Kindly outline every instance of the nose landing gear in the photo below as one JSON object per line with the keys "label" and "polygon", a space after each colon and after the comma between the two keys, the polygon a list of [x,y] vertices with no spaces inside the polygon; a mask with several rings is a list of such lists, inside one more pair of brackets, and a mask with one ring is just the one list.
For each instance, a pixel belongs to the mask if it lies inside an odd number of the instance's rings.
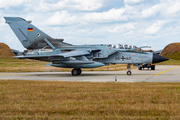
{"label": "nose landing gear", "polygon": [[131,69],[131,64],[128,64],[127,66],[128,72],[127,70],[127,75],[131,76],[130,75],[132,74]]}

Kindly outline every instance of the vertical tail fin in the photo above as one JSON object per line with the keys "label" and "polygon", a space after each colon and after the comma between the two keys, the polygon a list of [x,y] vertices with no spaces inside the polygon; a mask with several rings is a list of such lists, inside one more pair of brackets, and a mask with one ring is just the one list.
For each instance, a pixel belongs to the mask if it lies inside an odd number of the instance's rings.
{"label": "vertical tail fin", "polygon": [[66,46],[71,44],[62,43],[63,39],[54,39],[52,38],[42,31],[38,29],[38,28],[31,24],[31,21],[26,21],[25,19],[18,17],[4,17],[4,20],[5,18],[7,24],[9,24],[9,25],[22,44],[25,48],[30,49],[40,49],[49,45],[44,41],[45,38],[49,40],[52,44],[54,44],[55,47],[58,47],[66,45]]}

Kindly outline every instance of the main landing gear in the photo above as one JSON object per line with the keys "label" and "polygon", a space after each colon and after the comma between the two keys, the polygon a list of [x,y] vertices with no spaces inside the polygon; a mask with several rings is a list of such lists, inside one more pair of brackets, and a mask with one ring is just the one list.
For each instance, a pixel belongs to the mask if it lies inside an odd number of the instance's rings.
{"label": "main landing gear", "polygon": [[127,66],[128,72],[127,70],[127,75],[131,75],[132,74],[131,69],[131,65],[129,63]]}
{"label": "main landing gear", "polygon": [[73,76],[76,76],[81,74],[82,72],[83,71],[79,68],[74,68],[71,72]]}

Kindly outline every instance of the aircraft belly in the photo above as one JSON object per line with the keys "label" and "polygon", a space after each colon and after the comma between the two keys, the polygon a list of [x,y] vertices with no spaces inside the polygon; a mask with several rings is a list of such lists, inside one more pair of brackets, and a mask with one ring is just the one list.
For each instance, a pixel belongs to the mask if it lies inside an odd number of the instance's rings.
{"label": "aircraft belly", "polygon": [[70,68],[94,68],[104,66],[105,64],[98,62],[92,62],[94,63],[86,64],[66,64],[68,63],[64,64],[63,63],[55,64],[51,64],[51,66],[59,67]]}

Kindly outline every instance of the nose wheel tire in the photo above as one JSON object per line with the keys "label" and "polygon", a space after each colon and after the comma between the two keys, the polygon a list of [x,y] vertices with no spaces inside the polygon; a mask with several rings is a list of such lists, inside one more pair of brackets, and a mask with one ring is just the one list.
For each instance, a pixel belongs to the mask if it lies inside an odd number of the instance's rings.
{"label": "nose wheel tire", "polygon": [[73,76],[76,76],[81,74],[82,72],[80,68],[76,69],[78,68],[74,68],[71,72]]}
{"label": "nose wheel tire", "polygon": [[131,71],[127,71],[127,75],[131,75],[133,73]]}
{"label": "nose wheel tire", "polygon": [[127,66],[128,72],[127,70],[127,75],[131,75],[133,73],[129,70],[131,70],[131,64],[128,64]]}

